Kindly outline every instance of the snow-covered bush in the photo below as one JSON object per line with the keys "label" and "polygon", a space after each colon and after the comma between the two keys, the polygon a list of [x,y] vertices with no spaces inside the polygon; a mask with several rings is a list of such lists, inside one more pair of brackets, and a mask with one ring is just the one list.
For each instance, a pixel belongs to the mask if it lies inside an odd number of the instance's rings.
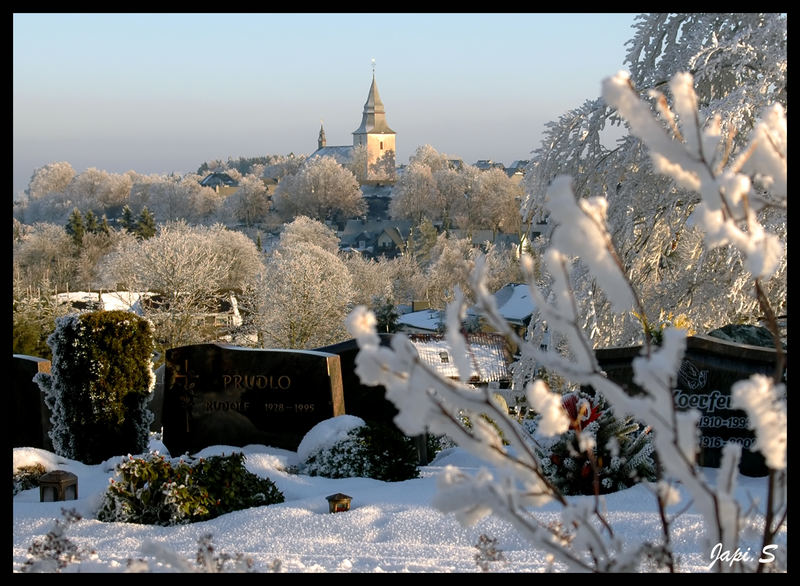
{"label": "snow-covered bush", "polygon": [[[615,249],[606,221],[607,200],[600,196],[576,199],[569,177],[555,177],[543,199],[553,229],[541,268],[528,255],[521,258],[536,311],[528,338],[522,339],[502,317],[486,284],[485,268],[478,258],[470,287],[487,323],[520,349],[521,358],[563,377],[573,385],[591,387],[619,414],[629,415],[650,428],[660,475],[653,489],[656,512],[663,525],[663,539],[657,543],[624,542],[613,529],[598,490],[593,500],[568,500],[547,474],[534,438],[492,400],[490,391],[475,390],[467,383],[471,373],[468,349],[460,329],[466,305],[459,290],[447,310],[447,333],[460,378],[445,378],[422,361],[408,337],[396,333],[389,347],[382,345],[375,329],[376,317],[362,306],[349,315],[348,326],[360,349],[355,368],[363,384],[382,385],[399,412],[394,421],[405,434],[446,434],[458,444],[494,466],[499,476],[482,469],[475,478],[453,467],[443,470],[434,504],[470,526],[490,513],[512,522],[526,540],[575,571],[627,572],[640,570],[653,560],[659,567],[675,572],[680,561],[673,551],[674,535],[664,496],[678,482],[702,514],[706,552],[727,552],[728,559],[711,559],[716,570],[781,570],[780,564],[762,565],[758,556],[732,558],[746,532],[759,528],[765,552],[785,522],[787,501],[786,450],[786,390],[781,381],[785,374],[776,317],[762,283],[785,265],[782,240],[761,225],[756,213],[768,207],[779,211],[786,206],[787,132],[785,112],[779,104],[766,109],[743,149],[731,151],[716,116],[705,125],[698,111],[690,74],[677,74],[670,82],[674,106],[659,98],[655,111],[640,96],[623,72],[603,82],[603,96],[648,148],[655,171],[700,197],[691,218],[710,248],[732,246],[740,253],[761,312],[776,341],[776,368],[773,377],[760,375],[734,387],[735,403],[745,409],[769,468],[766,510],[743,509],[734,496],[741,446],[731,442],[723,448],[720,469],[712,480],[697,465],[699,411],[677,409],[673,395],[686,346],[686,331],[666,326],[657,347],[645,334],[641,354],[633,360],[633,381],[644,393],[634,396],[608,378],[598,364],[579,299],[575,293],[575,276],[605,295],[610,313],[647,315]],[[551,392],[543,381],[535,380],[525,388],[529,404],[541,415],[537,431],[555,436],[570,429],[559,394]],[[554,526],[537,517],[536,508],[552,500],[562,505],[562,522]],[[503,434],[477,416],[470,416],[472,427],[463,426],[459,413],[486,414]],[[555,343],[545,346],[539,342],[544,324]],[[543,268],[548,280],[544,291],[536,273]]]}
{"label": "snow-covered bush", "polygon": [[13,475],[13,494],[15,495],[25,490],[39,486],[39,478],[47,472],[42,463],[37,463],[27,466],[21,466],[15,469]]}
{"label": "snow-covered bush", "polygon": [[129,456],[116,466],[115,472],[119,480],[111,479],[98,512],[98,519],[102,521],[152,524],[168,526],[203,521],[237,510],[283,502],[284,497],[271,480],[259,477],[244,468],[244,453],[235,453],[228,456],[213,456],[196,460],[170,460],[155,451],[141,457]]}
{"label": "snow-covered bush", "polygon": [[298,457],[301,462],[300,472],[312,476],[322,476],[332,478],[362,477],[388,481],[400,481],[418,477],[418,455],[416,447],[412,439],[404,435],[395,427],[384,423],[368,422],[356,417],[344,415],[322,422],[312,429],[298,448]]}
{"label": "snow-covered bush", "polygon": [[144,452],[149,444],[149,428],[154,416],[148,405],[155,381],[151,360],[154,349],[153,329],[150,322],[131,312],[113,310],[68,315],[56,320],[56,328],[48,340],[53,356],[50,373],[38,373],[34,379],[45,393],[45,401],[51,412],[51,429],[49,434],[57,454],[89,464],[96,464],[119,454]]}

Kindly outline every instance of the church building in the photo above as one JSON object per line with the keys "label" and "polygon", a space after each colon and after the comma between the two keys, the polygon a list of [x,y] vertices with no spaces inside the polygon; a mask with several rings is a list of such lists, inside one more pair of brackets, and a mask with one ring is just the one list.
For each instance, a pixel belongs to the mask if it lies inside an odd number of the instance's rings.
{"label": "church building", "polygon": [[357,147],[363,147],[366,156],[360,156],[357,164],[364,167],[356,170],[356,174],[362,184],[383,184],[394,183],[396,176],[396,164],[395,160],[396,146],[395,140],[396,134],[387,124],[384,106],[379,94],[373,68],[373,76],[366,103],[365,103],[360,126],[353,133],[353,146],[327,146],[324,129],[321,125],[318,141],[318,149],[308,157],[331,156],[344,166],[349,166],[357,161]]}

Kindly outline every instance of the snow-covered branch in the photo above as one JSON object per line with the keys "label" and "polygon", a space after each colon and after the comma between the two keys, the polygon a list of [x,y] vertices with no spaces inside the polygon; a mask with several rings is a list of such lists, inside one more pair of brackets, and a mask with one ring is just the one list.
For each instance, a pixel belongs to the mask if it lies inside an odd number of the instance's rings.
{"label": "snow-covered branch", "polygon": [[[427,432],[446,435],[497,469],[497,478],[486,468],[473,477],[449,468],[442,476],[436,503],[441,510],[454,513],[466,524],[492,513],[510,521],[533,546],[548,551],[572,570],[616,571],[639,568],[645,557],[657,557],[674,570],[669,524],[663,509],[666,497],[658,499],[665,536],[663,544],[620,544],[598,507],[579,506],[565,498],[545,474],[536,439],[485,392],[469,386],[468,348],[461,332],[465,299],[459,290],[447,311],[447,337],[460,378],[445,378],[422,362],[407,337],[395,334],[390,347],[380,346],[373,315],[361,306],[350,315],[348,327],[360,346],[355,368],[363,383],[384,385],[387,397],[399,410],[395,423],[409,435]],[[614,248],[606,218],[607,200],[598,197],[576,200],[569,178],[559,177],[552,181],[544,200],[554,230],[543,259],[550,280],[548,293],[541,292],[533,274],[531,258],[522,258],[537,316],[562,346],[542,345],[519,337],[501,317],[485,283],[486,267],[477,258],[471,288],[486,321],[520,347],[520,355],[575,385],[590,386],[616,413],[630,415],[651,433],[661,470],[660,486],[677,483],[685,487],[697,509],[704,515],[707,543],[731,552],[738,547],[743,520],[734,492],[741,447],[732,445],[725,447],[716,484],[711,484],[697,465],[699,411],[679,411],[672,398],[685,348],[686,330],[670,327],[663,330],[659,347],[651,348],[648,337],[641,355],[633,360],[634,381],[644,392],[635,396],[608,378],[599,365],[581,319],[581,307],[572,285],[572,268],[583,265],[618,313],[644,310]],[[765,201],[785,206],[786,133],[782,109],[769,109],[746,152],[725,169],[728,150],[716,120],[703,127],[699,121],[697,101],[689,74],[675,76],[669,86],[675,95],[674,112],[662,103],[657,109],[668,124],[660,122],[622,73],[604,82],[604,98],[617,109],[648,148],[655,169],[703,198],[702,210],[695,213],[710,247],[731,243],[739,247],[755,280],[770,275],[777,268],[784,249],[779,239],[762,228],[754,212]],[[785,468],[786,416],[781,390],[765,377],[739,383],[734,388],[735,401],[748,412],[769,467],[778,472]],[[565,416],[559,396],[542,380],[535,380],[526,387],[526,398],[538,417],[537,436],[555,435],[575,427],[579,450],[587,452],[596,474],[593,437],[581,433],[580,416],[574,421]],[[538,523],[534,508],[554,499],[563,506],[562,531]],[[754,179],[764,188],[772,187],[766,197],[755,197]],[[472,426],[463,425],[461,413],[469,415]]]}

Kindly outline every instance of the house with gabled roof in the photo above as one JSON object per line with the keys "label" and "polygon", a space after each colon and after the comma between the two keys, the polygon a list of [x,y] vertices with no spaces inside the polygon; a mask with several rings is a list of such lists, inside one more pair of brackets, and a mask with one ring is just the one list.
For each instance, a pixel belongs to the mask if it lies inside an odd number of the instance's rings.
{"label": "house with gabled roof", "polygon": [[366,256],[374,258],[382,256],[386,258],[393,258],[405,252],[412,225],[411,220],[380,220],[352,219],[345,222],[344,228],[339,234],[341,248],[358,252]]}
{"label": "house with gabled roof", "polygon": [[235,192],[239,187],[238,182],[231,177],[228,173],[221,171],[213,171],[199,182],[202,187],[209,187],[222,195],[228,196]]}

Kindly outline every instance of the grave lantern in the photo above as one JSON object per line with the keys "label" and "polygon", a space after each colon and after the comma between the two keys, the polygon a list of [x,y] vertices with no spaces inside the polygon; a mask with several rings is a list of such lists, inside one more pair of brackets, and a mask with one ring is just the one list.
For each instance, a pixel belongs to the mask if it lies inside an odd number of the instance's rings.
{"label": "grave lantern", "polygon": [[329,503],[329,512],[331,513],[344,512],[349,510],[352,497],[341,493],[337,493],[326,497]]}
{"label": "grave lantern", "polygon": [[48,502],[72,500],[77,500],[78,496],[77,476],[75,474],[61,470],[54,470],[39,477],[40,493],[40,502]]}

